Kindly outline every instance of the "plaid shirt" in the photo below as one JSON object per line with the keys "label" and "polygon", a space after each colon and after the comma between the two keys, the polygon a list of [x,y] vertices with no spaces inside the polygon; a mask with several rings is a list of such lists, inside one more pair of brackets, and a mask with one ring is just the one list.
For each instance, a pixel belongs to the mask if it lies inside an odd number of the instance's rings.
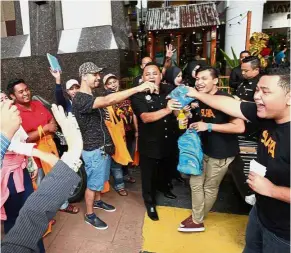
{"label": "plaid shirt", "polygon": [[1,133],[1,169],[2,167],[2,162],[5,154],[10,144],[10,140],[9,139],[8,140],[6,136]]}

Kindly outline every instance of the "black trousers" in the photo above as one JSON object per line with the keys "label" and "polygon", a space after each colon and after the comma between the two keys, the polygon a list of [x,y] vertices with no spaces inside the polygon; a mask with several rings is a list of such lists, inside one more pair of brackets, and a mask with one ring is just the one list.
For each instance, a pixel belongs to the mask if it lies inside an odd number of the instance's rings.
{"label": "black trousers", "polygon": [[169,178],[171,175],[169,168],[170,168],[169,164],[171,160],[170,161],[169,157],[160,159],[151,158],[140,154],[141,182],[142,180],[142,193],[144,201],[146,206],[151,205],[156,205],[156,191],[158,190],[162,192],[166,192],[168,190],[168,186]]}

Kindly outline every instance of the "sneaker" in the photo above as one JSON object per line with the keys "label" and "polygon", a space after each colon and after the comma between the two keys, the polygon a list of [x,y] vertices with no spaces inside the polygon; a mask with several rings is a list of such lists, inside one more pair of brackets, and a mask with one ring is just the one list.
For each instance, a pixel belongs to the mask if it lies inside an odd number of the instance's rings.
{"label": "sneaker", "polygon": [[184,220],[180,223],[180,227],[185,227],[187,223],[188,225],[189,221],[190,223],[193,222],[192,217],[192,215],[189,216],[189,217]]}
{"label": "sneaker", "polygon": [[183,232],[200,232],[205,231],[205,228],[203,223],[199,224],[195,224],[192,220],[192,218],[191,221],[186,222],[188,223],[184,223],[185,225],[184,227],[180,227],[179,226],[178,231]]}
{"label": "sneaker", "polygon": [[94,201],[94,203],[93,208],[96,209],[101,209],[108,212],[112,212],[116,211],[116,208],[113,206],[104,202],[101,200],[97,201]]}
{"label": "sneaker", "polygon": [[106,230],[108,227],[108,225],[103,221],[96,216],[94,212],[93,214],[89,215],[85,214],[85,223],[86,223],[93,226],[95,228],[99,230]]}

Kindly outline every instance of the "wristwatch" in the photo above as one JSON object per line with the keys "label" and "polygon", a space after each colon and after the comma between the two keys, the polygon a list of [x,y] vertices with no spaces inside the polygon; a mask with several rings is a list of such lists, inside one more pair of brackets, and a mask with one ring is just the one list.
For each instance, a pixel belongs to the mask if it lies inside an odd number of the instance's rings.
{"label": "wristwatch", "polygon": [[78,172],[78,171],[82,164],[82,162],[78,157],[77,159],[71,155],[67,152],[64,152],[61,158],[62,161],[67,164],[70,168],[76,172]]}
{"label": "wristwatch", "polygon": [[211,123],[207,123],[207,126],[208,132],[212,132],[212,124]]}

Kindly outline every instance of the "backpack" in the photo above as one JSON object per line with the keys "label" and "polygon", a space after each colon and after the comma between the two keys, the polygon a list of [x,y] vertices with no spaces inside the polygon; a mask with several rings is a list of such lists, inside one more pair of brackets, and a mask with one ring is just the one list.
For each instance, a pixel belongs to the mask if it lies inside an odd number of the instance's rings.
{"label": "backpack", "polygon": [[179,154],[179,158],[178,171],[184,174],[189,175],[201,175],[203,170],[203,153],[201,145],[201,141],[199,136],[197,132],[193,129],[188,129],[178,140]]}

